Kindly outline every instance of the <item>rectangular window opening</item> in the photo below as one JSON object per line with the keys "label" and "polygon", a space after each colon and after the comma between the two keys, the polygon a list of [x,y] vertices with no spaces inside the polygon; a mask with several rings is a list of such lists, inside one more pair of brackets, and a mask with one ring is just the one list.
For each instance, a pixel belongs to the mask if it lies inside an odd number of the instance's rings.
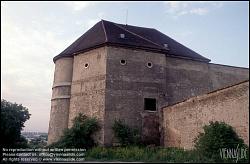
{"label": "rectangular window opening", "polygon": [[152,111],[156,111],[156,99],[154,98],[144,98],[144,110]]}

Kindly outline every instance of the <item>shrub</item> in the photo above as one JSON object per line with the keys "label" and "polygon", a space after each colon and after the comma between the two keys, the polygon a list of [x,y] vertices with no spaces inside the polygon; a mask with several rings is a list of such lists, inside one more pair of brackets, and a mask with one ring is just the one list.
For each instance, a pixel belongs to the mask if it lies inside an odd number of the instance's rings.
{"label": "shrub", "polygon": [[68,148],[89,148],[94,146],[95,144],[94,140],[92,137],[93,133],[97,131],[100,128],[96,119],[97,118],[89,118],[86,116],[82,114],[80,114],[74,119],[72,128],[66,130],[63,135],[58,142],[52,144],[48,147]]}
{"label": "shrub", "polygon": [[227,159],[229,160],[223,159],[221,158],[220,154],[220,150],[223,148],[232,149],[236,149],[237,147],[242,148],[246,148],[246,146],[243,141],[237,134],[230,125],[227,125],[226,123],[217,121],[215,122],[210,122],[210,124],[203,127],[204,131],[204,133],[200,133],[196,139],[195,140],[195,150],[198,156],[213,160],[215,162],[227,162],[230,160],[232,161],[232,159]]}
{"label": "shrub", "polygon": [[125,124],[120,120],[115,120],[114,124],[112,128],[114,132],[115,136],[118,140],[122,146],[131,145],[135,145],[139,144],[140,140],[140,137],[138,129],[131,128],[127,125]]}

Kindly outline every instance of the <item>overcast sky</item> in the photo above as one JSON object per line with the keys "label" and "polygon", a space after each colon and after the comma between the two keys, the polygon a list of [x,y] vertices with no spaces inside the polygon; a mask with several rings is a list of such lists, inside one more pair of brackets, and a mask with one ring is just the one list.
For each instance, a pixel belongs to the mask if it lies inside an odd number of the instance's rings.
{"label": "overcast sky", "polygon": [[102,19],[125,24],[126,20],[126,10],[128,10],[128,15],[127,24],[131,25],[155,28],[204,56],[210,59],[212,63],[216,63],[249,68],[249,2],[105,2],[107,3],[99,2],[1,2],[1,90],[1,97],[9,101],[20,103],[27,107],[32,115],[29,121],[26,122],[24,131],[36,131],[47,132],[49,122],[51,91],[53,79],[54,64],[52,59],[96,23]]}

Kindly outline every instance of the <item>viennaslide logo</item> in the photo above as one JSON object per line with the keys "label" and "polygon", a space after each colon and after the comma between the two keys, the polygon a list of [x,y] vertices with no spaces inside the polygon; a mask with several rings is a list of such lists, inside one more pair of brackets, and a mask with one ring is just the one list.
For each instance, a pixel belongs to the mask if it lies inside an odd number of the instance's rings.
{"label": "viennaslide logo", "polygon": [[236,148],[221,148],[220,151],[220,157],[223,159],[231,159],[235,160],[236,164],[238,161],[238,160],[243,159],[247,159],[247,148],[243,147],[245,148],[239,148],[239,143]]}

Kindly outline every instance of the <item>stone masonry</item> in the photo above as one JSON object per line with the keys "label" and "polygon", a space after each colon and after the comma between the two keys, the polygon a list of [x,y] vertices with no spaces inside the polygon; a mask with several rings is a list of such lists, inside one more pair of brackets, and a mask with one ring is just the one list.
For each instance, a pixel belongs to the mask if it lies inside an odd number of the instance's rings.
{"label": "stone masonry", "polygon": [[[155,125],[146,125],[144,120],[148,117],[158,119],[162,106],[170,105],[188,98],[206,93],[217,89],[224,86],[228,86],[241,81],[248,79],[248,69],[213,64],[168,57],[159,53],[155,53],[139,50],[135,50],[116,47],[102,47],[74,56],[74,58],[64,58],[57,60],[56,65],[54,85],[53,89],[49,142],[50,143],[57,140],[62,133],[62,129],[71,127],[73,118],[80,112],[92,117],[97,117],[100,122],[102,129],[95,138],[99,144],[109,146],[116,142],[111,128],[115,119],[121,119],[130,126],[138,128],[146,137],[149,136],[151,131],[158,131],[158,124],[153,121]],[[144,98],[156,98],[157,111],[144,111]],[[125,60],[127,64],[121,65],[120,60]],[[147,67],[148,62],[152,63],[152,68]],[[64,71],[64,69],[71,69],[72,73]],[[153,127],[156,129],[147,129],[147,127]],[[57,94],[64,97],[56,97]],[[85,64],[89,65],[85,69]],[[60,117],[56,112],[60,113]],[[51,124],[55,124],[52,128]]]}
{"label": "stone masonry", "polygon": [[162,123],[162,144],[166,147],[181,147],[187,149],[193,148],[194,143],[194,139],[198,136],[199,132],[203,132],[202,126],[209,124],[209,121],[222,121],[232,126],[236,131],[239,136],[244,139],[244,142],[249,146],[249,81],[241,83],[224,89],[222,89],[206,94],[188,99],[180,103],[174,104],[176,105],[166,107],[162,109],[162,115],[163,115],[161,123]]}
{"label": "stone masonry", "polygon": [[[155,29],[119,24],[102,20],[95,25],[67,48],[53,59],[55,66],[54,80],[52,88],[52,92],[51,107],[48,140],[48,144],[58,141],[62,135],[64,130],[72,126],[72,120],[80,113],[97,118],[101,128],[94,136],[97,143],[102,146],[111,146],[117,142],[112,130],[115,119],[120,119],[130,126],[138,129],[142,135],[142,139],[145,143],[159,145],[163,136],[161,134],[162,114],[160,109],[164,107],[173,105],[186,99],[203,94],[244,81],[249,79],[249,69],[209,63],[210,60],[193,51]],[[171,112],[175,113],[175,109]]]}

